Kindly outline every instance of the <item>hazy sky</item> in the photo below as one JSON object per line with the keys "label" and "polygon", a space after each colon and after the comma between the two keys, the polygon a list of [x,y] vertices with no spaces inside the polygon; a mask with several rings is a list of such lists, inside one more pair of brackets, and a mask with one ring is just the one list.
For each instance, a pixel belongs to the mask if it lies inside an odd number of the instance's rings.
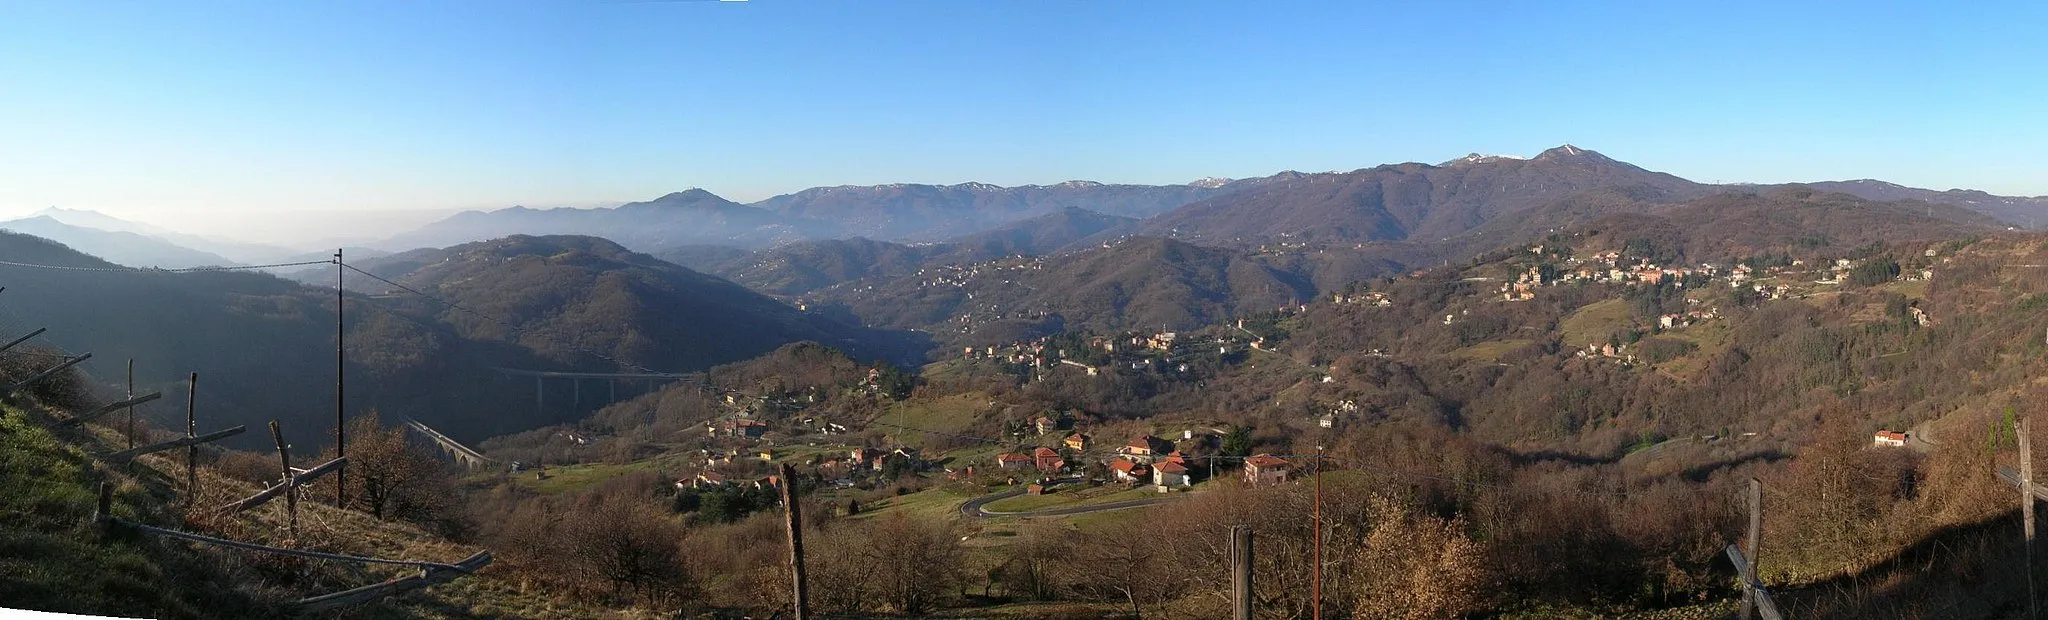
{"label": "hazy sky", "polygon": [[[335,217],[356,210],[405,211],[642,200],[695,185],[743,202],[815,185],[921,182],[1049,183],[1070,179],[1158,183],[1449,159],[1472,151],[1527,155],[1566,142],[1695,180],[1771,182],[1873,177],[1929,188],[1972,187],[2005,194],[2048,195],[2048,45],[2041,41],[2048,3],[1937,3],[1799,8],[1784,2],[1643,3],[754,0],[750,2],[458,1],[399,2],[0,2],[0,216],[54,206],[95,209],[197,232],[235,233],[263,220],[353,234],[373,218]],[[230,215],[249,210],[297,212],[261,218]]]}

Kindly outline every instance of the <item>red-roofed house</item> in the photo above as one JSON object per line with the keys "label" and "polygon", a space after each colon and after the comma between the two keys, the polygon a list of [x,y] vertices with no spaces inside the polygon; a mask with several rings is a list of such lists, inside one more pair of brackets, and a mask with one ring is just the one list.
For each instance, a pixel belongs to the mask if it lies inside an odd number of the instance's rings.
{"label": "red-roofed house", "polygon": [[860,465],[867,465],[875,459],[885,454],[885,452],[879,449],[862,447],[850,450],[849,455],[850,459]]}
{"label": "red-roofed house", "polygon": [[1061,470],[1065,465],[1058,452],[1046,447],[1040,447],[1033,451],[1033,463],[1036,469],[1049,472]]}
{"label": "red-roofed house", "polygon": [[1147,465],[1123,458],[1118,458],[1109,465],[1116,480],[1122,482],[1143,482],[1150,476],[1150,469]]}
{"label": "red-roofed house", "polygon": [[1905,447],[1910,438],[1909,433],[1896,432],[1885,430],[1880,430],[1875,435],[1873,445],[1877,447]]}
{"label": "red-roofed house", "polygon": [[1134,461],[1144,463],[1151,463],[1160,455],[1173,450],[1172,442],[1153,436],[1147,435],[1132,440],[1119,450],[1122,455]]}
{"label": "red-roofed house", "polygon": [[1004,453],[997,457],[999,466],[1004,469],[1014,469],[1027,467],[1032,465],[1033,459],[1028,455],[1021,453]]}
{"label": "red-roofed house", "polygon": [[1275,484],[1285,482],[1291,473],[1291,464],[1286,460],[1267,454],[1259,454],[1245,460],[1244,476],[1246,483],[1253,486]]}

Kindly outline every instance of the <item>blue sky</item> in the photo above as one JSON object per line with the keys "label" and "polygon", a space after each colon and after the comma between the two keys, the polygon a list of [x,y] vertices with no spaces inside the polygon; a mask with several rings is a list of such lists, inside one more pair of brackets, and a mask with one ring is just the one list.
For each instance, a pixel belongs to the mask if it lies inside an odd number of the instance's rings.
{"label": "blue sky", "polygon": [[1131,2],[1051,0],[754,0],[747,2],[484,1],[480,2],[267,2],[236,3],[0,2],[0,212],[63,205],[205,228],[223,213],[250,211],[422,210],[636,200],[697,186],[744,202],[816,185],[922,182],[1050,183],[1070,179],[1158,183],[1449,159],[1472,151],[1526,155],[1566,142],[1695,180],[1770,182],[1872,177],[1932,188],[1969,187],[2009,194],[2048,195],[2048,48],[2037,29],[2048,17],[2042,3],[1828,7],[1785,3]]}

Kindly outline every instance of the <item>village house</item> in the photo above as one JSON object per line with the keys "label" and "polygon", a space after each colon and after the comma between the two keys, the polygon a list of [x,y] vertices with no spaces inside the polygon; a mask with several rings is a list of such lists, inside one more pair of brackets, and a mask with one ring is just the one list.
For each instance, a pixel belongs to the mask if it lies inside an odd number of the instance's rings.
{"label": "village house", "polygon": [[1063,443],[1069,449],[1078,452],[1085,451],[1089,446],[1091,437],[1083,433],[1077,432],[1066,437]]}
{"label": "village house", "polygon": [[1186,467],[1180,463],[1174,462],[1164,462],[1153,468],[1153,483],[1163,489],[1190,486]]}
{"label": "village house", "polygon": [[[728,484],[727,478],[718,472],[706,471],[700,473],[690,482],[689,486],[699,489],[718,488],[722,488]],[[679,488],[685,484],[681,481],[676,482]]]}
{"label": "village house", "polygon": [[1032,460],[1035,468],[1043,472],[1056,472],[1065,468],[1065,463],[1058,452],[1050,448],[1044,447],[1039,447],[1032,453]]}
{"label": "village house", "polygon": [[1277,484],[1284,482],[1288,479],[1291,472],[1291,463],[1283,459],[1267,454],[1259,454],[1245,460],[1244,479],[1247,484],[1253,486]]}
{"label": "village house", "polygon": [[1057,430],[1058,422],[1052,418],[1046,416],[1042,416],[1034,420],[1034,426],[1038,435],[1043,436]]}
{"label": "village house", "polygon": [[1886,430],[1881,430],[1876,432],[1873,443],[1873,447],[1905,447],[1910,438],[1910,433],[1897,432]]}
{"label": "village house", "polygon": [[1003,469],[1019,469],[1032,465],[1033,459],[1028,455],[1019,452],[1017,453],[1005,453],[998,456],[997,459],[999,467]]}
{"label": "village house", "polygon": [[1145,435],[1131,441],[1119,450],[1120,454],[1133,461],[1150,464],[1159,455],[1173,450],[1172,442],[1150,435]]}
{"label": "village house", "polygon": [[748,419],[738,419],[736,420],[727,420],[708,428],[711,436],[716,437],[723,435],[729,437],[759,438],[768,430],[769,425],[765,422]]}
{"label": "village house", "polygon": [[1150,469],[1146,464],[1140,463],[1124,458],[1115,459],[1109,466],[1115,479],[1120,482],[1128,482],[1133,483],[1145,481],[1150,475]]}

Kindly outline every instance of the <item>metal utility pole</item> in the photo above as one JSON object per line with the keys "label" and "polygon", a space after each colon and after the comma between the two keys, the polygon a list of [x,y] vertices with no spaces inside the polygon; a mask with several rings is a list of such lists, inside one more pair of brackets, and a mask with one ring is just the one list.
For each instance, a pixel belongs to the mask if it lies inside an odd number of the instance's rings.
{"label": "metal utility pole", "polygon": [[[337,423],[335,432],[337,456],[345,457],[345,430],[346,426],[344,396],[345,355],[344,350],[344,306],[345,300],[343,282],[345,265],[343,261],[343,248],[338,248],[334,255],[337,277],[336,290],[337,310],[336,333],[336,381],[335,410]],[[346,508],[346,461],[336,472],[336,508]]]}
{"label": "metal utility pole", "polygon": [[802,537],[802,527],[799,498],[795,488],[794,468],[786,462],[779,466],[781,498],[785,506],[793,581],[793,604],[795,620],[808,620],[808,594]]}

